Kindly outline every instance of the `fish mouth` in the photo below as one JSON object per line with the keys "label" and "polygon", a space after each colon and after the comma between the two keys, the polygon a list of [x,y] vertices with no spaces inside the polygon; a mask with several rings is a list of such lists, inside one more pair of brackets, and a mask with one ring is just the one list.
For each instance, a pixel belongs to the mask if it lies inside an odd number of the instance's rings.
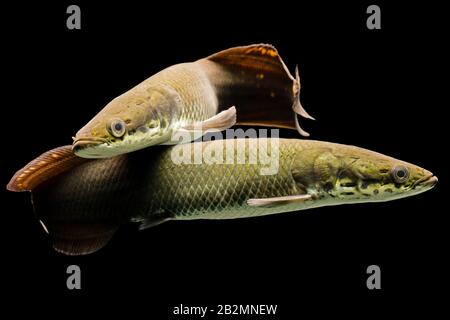
{"label": "fish mouth", "polygon": [[93,147],[97,146],[101,144],[108,143],[106,139],[102,138],[98,138],[90,137],[89,138],[85,137],[81,137],[79,138],[75,138],[73,143],[72,146],[72,150],[75,154],[76,153],[84,149]]}
{"label": "fish mouth", "polygon": [[438,178],[432,174],[429,175],[424,177],[416,181],[415,185],[414,183],[414,188],[417,187],[423,187],[430,188],[434,187],[437,183],[438,182]]}
{"label": "fish mouth", "polygon": [[426,180],[424,180],[421,184],[427,187],[434,187],[437,183],[438,182],[438,178],[436,176],[432,175],[433,176],[429,176]]}

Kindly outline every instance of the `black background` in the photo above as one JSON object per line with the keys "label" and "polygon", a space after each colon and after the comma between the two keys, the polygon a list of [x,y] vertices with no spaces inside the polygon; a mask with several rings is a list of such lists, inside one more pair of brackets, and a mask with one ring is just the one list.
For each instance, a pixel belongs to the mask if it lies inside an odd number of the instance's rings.
{"label": "black background", "polygon": [[[290,69],[299,64],[302,82],[301,104],[317,121],[303,121],[303,125],[314,139],[355,145],[380,152],[428,168],[441,179],[435,189],[419,196],[392,202],[322,208],[304,212],[230,221],[171,222],[140,233],[128,225],[118,232],[107,247],[92,255],[83,257],[66,257],[52,251],[50,242],[33,215],[29,194],[2,193],[2,234],[4,238],[3,281],[9,298],[42,302],[42,306],[67,305],[70,312],[94,305],[106,310],[126,309],[144,311],[149,318],[166,319],[172,307],[181,303],[198,305],[267,303],[279,305],[281,319],[292,319],[309,308],[318,313],[341,310],[354,311],[362,305],[366,310],[357,313],[362,317],[395,305],[400,312],[415,310],[424,306],[423,298],[433,296],[444,284],[448,270],[444,262],[448,240],[445,224],[446,173],[447,119],[443,113],[449,102],[442,97],[448,86],[444,30],[443,9],[435,6],[404,4],[396,6],[381,2],[382,30],[366,29],[366,8],[371,2],[308,5],[277,2],[244,5],[240,2],[185,3],[181,5],[147,1],[145,5],[128,1],[118,4],[74,1],[82,10],[82,30],[66,29],[66,9],[70,2],[56,4],[24,3],[3,7],[2,31],[4,47],[3,123],[1,169],[1,183],[5,185],[16,170],[41,153],[57,146],[71,143],[71,136],[110,100],[161,69],[176,63],[191,61],[232,46],[263,42],[275,45]],[[82,272],[82,291],[69,291],[66,287],[66,267],[71,264],[80,265]],[[382,290],[370,292],[366,287],[366,267],[372,264],[380,265],[382,275]]]}

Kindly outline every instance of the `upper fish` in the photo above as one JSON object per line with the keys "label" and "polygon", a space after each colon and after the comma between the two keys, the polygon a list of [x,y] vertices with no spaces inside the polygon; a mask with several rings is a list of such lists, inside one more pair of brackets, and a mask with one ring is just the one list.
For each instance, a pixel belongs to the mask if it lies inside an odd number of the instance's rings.
{"label": "upper fish", "polygon": [[300,102],[300,82],[298,68],[295,69],[295,77],[291,74],[275,48],[267,44],[255,44],[227,49],[193,62],[176,64],[157,73],[111,101],[91,120],[75,134],[73,145],[73,151],[77,156],[87,158],[106,158],[159,144],[174,144],[194,140],[206,132],[214,130],[224,130],[236,124],[245,125],[256,125],[295,129],[305,136],[309,134],[299,126],[297,115],[307,118],[313,119],[304,109]]}

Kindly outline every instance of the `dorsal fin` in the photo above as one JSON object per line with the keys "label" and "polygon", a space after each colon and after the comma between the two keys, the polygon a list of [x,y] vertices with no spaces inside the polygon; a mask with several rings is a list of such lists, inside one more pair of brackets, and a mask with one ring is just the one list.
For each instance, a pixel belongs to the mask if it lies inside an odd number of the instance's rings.
{"label": "dorsal fin", "polygon": [[273,73],[286,74],[293,82],[295,79],[290,73],[288,69],[280,57],[276,48],[268,44],[257,44],[253,45],[235,47],[224,50],[209,56],[206,59],[223,65],[236,66],[243,69],[257,69],[262,72],[267,71]]}
{"label": "dorsal fin", "polygon": [[28,191],[32,190],[42,183],[84,162],[89,161],[90,160],[78,157],[72,152],[72,145],[66,145],[47,151],[29,163],[24,167],[15,173],[8,184],[7,189],[15,192]]}
{"label": "dorsal fin", "polygon": [[313,119],[303,108],[300,102],[300,80],[297,67],[294,78],[274,47],[268,44],[258,44],[254,45],[235,47],[221,51],[199,61],[214,87],[220,103],[219,109],[231,105],[235,105],[237,109],[237,124],[246,125],[252,125],[273,126],[283,128],[297,129],[303,135],[308,135],[305,131],[300,129],[296,120],[297,114],[305,118]]}

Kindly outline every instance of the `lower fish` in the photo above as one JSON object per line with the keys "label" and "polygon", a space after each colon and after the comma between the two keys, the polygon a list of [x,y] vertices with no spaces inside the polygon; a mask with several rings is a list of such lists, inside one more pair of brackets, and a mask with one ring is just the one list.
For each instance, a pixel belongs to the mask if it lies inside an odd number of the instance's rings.
{"label": "lower fish", "polygon": [[38,218],[50,235],[56,250],[69,255],[76,255],[92,253],[104,246],[122,224],[136,221],[142,230],[169,220],[224,219],[255,217],[284,212],[298,211],[317,207],[356,203],[388,201],[418,194],[432,188],[439,180],[431,172],[412,164],[357,147],[326,142],[271,138],[220,140],[173,146],[160,146],[111,158],[94,160],[74,156],[71,146],[63,146],[44,153],[16,173],[7,186],[10,191],[31,191],[33,207]]}

